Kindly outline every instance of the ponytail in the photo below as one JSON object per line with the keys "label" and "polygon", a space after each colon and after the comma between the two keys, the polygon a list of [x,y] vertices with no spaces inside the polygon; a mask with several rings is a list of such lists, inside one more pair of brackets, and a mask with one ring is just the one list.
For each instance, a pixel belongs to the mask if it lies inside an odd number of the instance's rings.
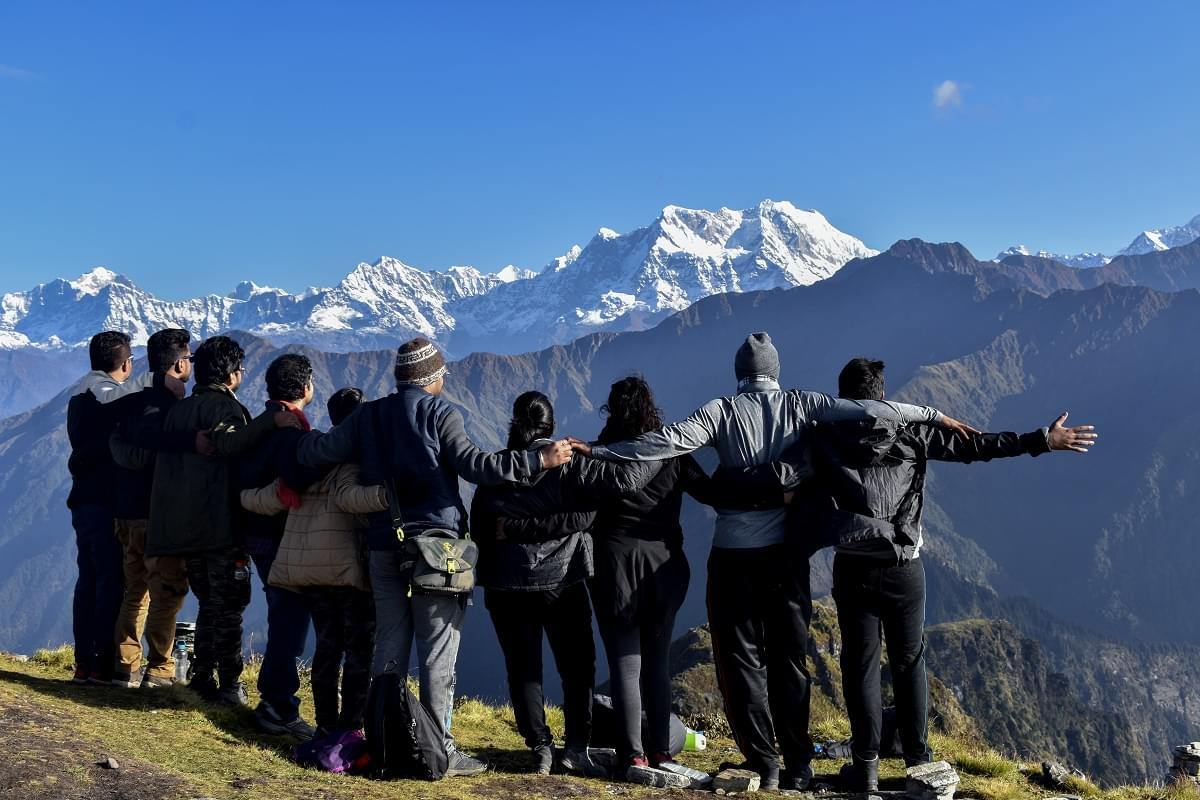
{"label": "ponytail", "polygon": [[542,392],[530,391],[519,396],[514,403],[507,443],[508,450],[527,450],[536,439],[548,438],[553,435],[555,427],[553,407],[549,399]]}

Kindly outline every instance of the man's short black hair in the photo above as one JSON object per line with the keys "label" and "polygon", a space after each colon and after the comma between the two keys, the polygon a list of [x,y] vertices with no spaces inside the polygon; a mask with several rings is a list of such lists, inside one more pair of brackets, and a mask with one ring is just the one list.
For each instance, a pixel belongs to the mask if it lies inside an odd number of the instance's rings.
{"label": "man's short black hair", "polygon": [[89,355],[91,369],[106,372],[116,371],[131,356],[131,340],[129,336],[119,331],[104,331],[94,335],[89,342]]}
{"label": "man's short black hair", "polygon": [[884,398],[885,386],[884,373],[885,365],[883,361],[864,358],[854,358],[846,364],[839,375],[838,381],[840,397],[853,400],[880,400]]}
{"label": "man's short black hair", "polygon": [[272,361],[267,370],[265,378],[269,400],[295,402],[304,397],[313,372],[311,363],[307,357],[297,354],[284,354]]}
{"label": "man's short black hair", "polygon": [[167,373],[177,361],[187,358],[189,352],[190,334],[187,330],[175,328],[168,328],[157,332],[150,336],[147,343],[147,358],[149,369],[156,373]]}
{"label": "man's short black hair", "polygon": [[230,376],[242,366],[245,356],[244,350],[237,342],[227,336],[214,336],[204,341],[197,349],[194,355],[194,369],[196,385],[201,386],[223,384],[227,382]]}
{"label": "man's short black hair", "polygon": [[345,387],[334,393],[327,402],[327,408],[330,419],[332,425],[339,425],[363,403],[363,394],[361,390],[355,387]]}

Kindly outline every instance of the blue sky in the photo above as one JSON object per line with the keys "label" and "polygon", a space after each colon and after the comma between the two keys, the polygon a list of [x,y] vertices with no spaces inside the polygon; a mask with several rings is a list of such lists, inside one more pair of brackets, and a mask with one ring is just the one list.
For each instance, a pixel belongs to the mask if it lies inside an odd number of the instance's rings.
{"label": "blue sky", "polygon": [[511,263],[537,268],[604,225],[621,231],[649,223],[665,205],[749,207],[767,196],[823,211],[834,224],[879,248],[906,237],[961,241],[983,258],[1016,241],[1060,251],[1118,250],[1143,228],[1182,223],[1200,212],[1200,103],[1196,102],[1200,5],[1195,3],[451,3],[64,3],[32,0],[0,4],[0,290],[21,289],[103,263],[167,298],[230,290],[242,278],[290,288],[333,283],[360,261],[388,254],[425,268],[470,263],[489,270]]}

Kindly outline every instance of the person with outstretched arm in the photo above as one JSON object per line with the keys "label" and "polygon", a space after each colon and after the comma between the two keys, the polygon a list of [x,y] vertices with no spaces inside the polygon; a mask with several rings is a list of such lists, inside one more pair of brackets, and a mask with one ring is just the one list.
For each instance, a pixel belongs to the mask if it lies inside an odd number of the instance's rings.
{"label": "person with outstretched arm", "polygon": [[[472,443],[466,433],[462,414],[441,395],[448,370],[443,355],[427,340],[419,337],[398,347],[394,372],[397,392],[364,405],[328,433],[310,432],[297,445],[297,460],[303,465],[319,468],[346,463],[361,463],[360,479],[364,485],[382,484],[392,492],[406,540],[432,531],[460,537],[467,534],[467,515],[459,490],[459,478],[485,486],[520,480],[570,461],[573,449],[568,441],[553,442],[535,450],[485,452]],[[451,729],[456,660],[466,608],[466,596],[410,592],[414,559],[398,536],[389,511],[368,517],[369,574],[376,605],[376,645],[372,671],[377,676],[392,666],[406,673],[414,642],[418,653],[421,702],[442,725],[449,766],[447,776],[474,775],[487,769],[486,762],[456,748]]]}
{"label": "person with outstretched arm", "polygon": [[[882,720],[881,675],[881,631],[886,641],[895,701],[898,733],[907,767],[933,760],[927,737],[928,689],[925,661],[924,624],[926,592],[925,573],[920,554],[923,543],[921,521],[928,461],[970,463],[1057,451],[1087,452],[1098,438],[1092,426],[1065,427],[1066,412],[1047,427],[1023,434],[1011,432],[963,434],[925,424],[895,424],[889,421],[844,421],[817,425],[805,451],[793,451],[774,464],[742,470],[718,471],[714,481],[747,498],[771,494],[778,500],[793,492],[791,517],[797,524],[796,536],[808,539],[807,550],[834,545],[833,589],[842,641],[841,660],[844,694],[852,729],[851,762],[843,770],[844,789],[857,792],[877,792]],[[839,374],[839,396],[854,400],[883,400],[885,393],[884,362],[856,357]]]}
{"label": "person with outstretched arm", "polygon": [[[763,788],[805,789],[811,777],[812,743],[808,733],[810,681],[805,661],[811,604],[807,557],[785,550],[785,510],[777,509],[747,511],[718,509],[708,573],[707,604],[718,678],[727,716],[746,767],[760,773]],[[737,468],[771,463],[806,437],[811,422],[844,419],[878,418],[934,423],[948,429],[969,432],[973,429],[931,408],[895,403],[836,399],[819,392],[781,389],[779,356],[767,333],[749,335],[737,352],[734,365],[738,394],[710,401],[685,420],[622,442],[596,447],[572,440],[577,450],[602,459],[657,460],[682,455],[704,447],[714,447],[723,466]],[[780,778],[780,751],[789,770]]]}

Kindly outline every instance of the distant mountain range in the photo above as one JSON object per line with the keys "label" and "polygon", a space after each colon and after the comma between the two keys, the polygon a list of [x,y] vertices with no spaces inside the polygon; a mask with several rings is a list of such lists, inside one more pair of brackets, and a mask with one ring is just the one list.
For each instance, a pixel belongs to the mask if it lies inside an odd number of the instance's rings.
{"label": "distant mountain range", "polygon": [[[1115,256],[1144,255],[1186,245],[1200,238],[1200,214],[1184,225],[1144,231],[1137,236],[1127,247],[1119,251]],[[1071,255],[1057,254],[1042,250],[1035,252],[1024,244],[1011,247],[998,254],[994,260],[1001,261],[1010,256],[1034,256],[1054,260],[1069,266],[1081,268],[1092,268],[1102,266],[1110,262],[1114,258],[1097,252],[1087,252]]]}
{"label": "distant mountain range", "polygon": [[183,301],[164,301],[137,287],[129,278],[100,267],[74,280],[59,279],[27,291],[5,294],[0,305],[0,349],[79,347],[95,332],[106,328],[126,331],[141,345],[152,331],[167,326],[185,327],[200,337],[231,329],[248,331],[278,344],[302,343],[327,350],[346,351],[386,347],[412,335],[427,335],[460,356],[477,349],[508,353],[562,343],[592,331],[642,328],[711,294],[808,285],[829,276],[849,260],[876,253],[860,241],[834,228],[820,213],[768,200],[751,209],[707,211],[667,206],[652,224],[623,235],[603,227],[585,247],[575,246],[538,273],[513,267],[489,275],[471,267],[452,267],[442,272],[422,270],[390,257],[359,265],[333,288],[311,288],[297,295],[245,281],[225,296],[212,295]]}

